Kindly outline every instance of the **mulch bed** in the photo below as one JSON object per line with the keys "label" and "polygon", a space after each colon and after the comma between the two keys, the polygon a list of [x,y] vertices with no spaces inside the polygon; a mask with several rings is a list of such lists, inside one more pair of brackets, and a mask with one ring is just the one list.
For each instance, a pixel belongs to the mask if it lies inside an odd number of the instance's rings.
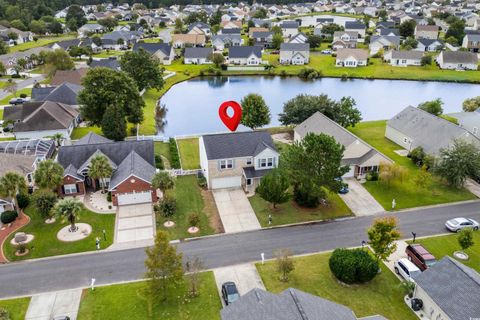
{"label": "mulch bed", "polygon": [[23,213],[21,213],[17,219],[13,222],[11,224],[5,225],[4,224],[5,229],[4,230],[0,230],[0,264],[9,262],[7,258],[5,256],[3,252],[3,245],[5,241],[8,237],[19,229],[26,225],[30,222],[30,217]]}

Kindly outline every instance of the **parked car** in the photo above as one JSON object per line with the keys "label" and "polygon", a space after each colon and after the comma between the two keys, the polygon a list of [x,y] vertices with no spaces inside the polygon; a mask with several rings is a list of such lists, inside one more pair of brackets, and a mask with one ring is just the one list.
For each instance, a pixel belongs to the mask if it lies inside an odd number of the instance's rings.
{"label": "parked car", "polygon": [[405,252],[409,261],[413,262],[421,271],[423,271],[432,266],[436,263],[436,258],[427,250],[420,244],[409,244],[406,249]]}
{"label": "parked car", "polygon": [[344,183],[338,193],[343,194],[347,194],[349,191],[349,187],[347,183]]}
{"label": "parked car", "polygon": [[13,105],[17,105],[25,103],[27,100],[23,98],[14,98],[10,100],[9,99],[9,104]]}
{"label": "parked car", "polygon": [[326,55],[331,54],[332,54],[332,50],[326,49],[324,50],[322,50],[321,53]]}
{"label": "parked car", "polygon": [[471,228],[475,231],[479,229],[479,223],[473,219],[460,217],[459,218],[455,218],[447,221],[445,225],[447,229],[453,232],[458,232],[463,229],[466,228]]}
{"label": "parked car", "polygon": [[68,320],[72,319],[70,317],[65,315],[66,316],[56,316],[52,319],[55,320]]}
{"label": "parked car", "polygon": [[240,295],[239,294],[236,286],[234,282],[226,282],[222,284],[222,297],[226,305],[228,305],[234,302],[239,299]]}
{"label": "parked car", "polygon": [[402,258],[400,259],[394,263],[394,269],[396,273],[402,276],[405,280],[414,282],[414,278],[420,274],[421,272],[419,268],[406,258]]}

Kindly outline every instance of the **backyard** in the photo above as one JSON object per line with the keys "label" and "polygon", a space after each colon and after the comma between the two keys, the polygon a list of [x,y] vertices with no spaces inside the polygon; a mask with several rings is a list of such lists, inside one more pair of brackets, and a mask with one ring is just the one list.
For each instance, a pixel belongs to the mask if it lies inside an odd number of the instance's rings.
{"label": "backyard", "polygon": [[386,210],[391,210],[392,201],[394,198],[396,203],[395,210],[430,205],[475,199],[477,198],[466,189],[457,189],[449,186],[437,176],[433,175],[424,187],[419,187],[415,181],[416,176],[420,173],[420,169],[407,157],[400,156],[393,151],[403,149],[385,137],[386,120],[376,121],[362,122],[348,129],[353,133],[377,149],[391,159],[406,169],[408,173],[406,178],[403,182],[395,181],[389,184],[381,181],[367,181],[364,186]]}
{"label": "backyard", "polygon": [[357,317],[364,317],[379,314],[391,320],[415,320],[417,318],[409,309],[402,299],[404,295],[400,287],[400,283],[396,276],[382,263],[380,264],[381,272],[370,283],[355,285],[346,285],[339,282],[331,273],[328,262],[331,253],[325,253],[302,257],[294,258],[295,264],[295,270],[290,274],[288,283],[279,281],[279,275],[276,269],[276,265],[274,261],[268,262],[263,265],[259,264],[256,265],[267,290],[276,293],[278,293],[290,287],[298,289],[344,305],[352,309],[355,313]]}
{"label": "backyard", "polygon": [[122,319],[129,320],[151,319],[174,320],[178,319],[187,320],[220,319],[220,310],[222,306],[217,290],[213,274],[212,272],[205,272],[200,274],[200,278],[199,297],[191,298],[186,295],[186,284],[181,285],[176,288],[164,302],[154,302],[151,307],[151,312],[149,312],[149,308],[144,294],[145,282],[137,282],[133,283],[100,287],[95,288],[96,291],[84,290],[78,316],[78,320],[91,320],[95,319],[112,320],[118,320]]}
{"label": "backyard", "polygon": [[77,140],[81,138],[90,132],[97,133],[95,134],[103,135],[101,128],[96,126],[92,126],[88,127],[78,127],[74,128],[71,135],[71,139],[73,140]]}
{"label": "backyard", "polygon": [[9,312],[10,318],[8,319],[13,320],[23,320],[27,311],[30,302],[30,298],[17,298],[19,299],[0,300],[0,309],[5,309]]}
{"label": "backyard", "polygon": [[40,38],[36,41],[32,41],[23,43],[9,48],[9,53],[11,53],[21,51],[25,51],[29,49],[35,48],[37,47],[46,46],[55,42],[57,42],[72,39],[76,37],[73,35],[65,35],[67,36],[49,37]]}
{"label": "backyard", "polygon": [[176,139],[177,143],[180,157],[181,161],[182,169],[187,170],[192,169],[196,169],[200,168],[199,147],[199,138],[190,138],[188,139]]}
{"label": "backyard", "polygon": [[[62,242],[57,239],[57,233],[63,227],[69,224],[68,222],[58,218],[56,222],[46,225],[45,220],[36,210],[32,204],[24,211],[31,219],[30,223],[18,231],[34,235],[35,239],[26,246],[31,251],[27,255],[20,257],[15,255],[16,248],[9,243],[14,236],[14,234],[7,238],[3,246],[5,256],[11,261],[40,258],[95,250],[95,238],[100,236],[101,242],[101,248],[104,249],[112,244],[115,220],[115,214],[97,214],[90,211],[85,208],[80,212],[78,222],[90,224],[93,229],[91,234],[83,240],[72,242]],[[103,230],[106,230],[106,241],[103,240]]]}
{"label": "backyard", "polygon": [[171,161],[171,156],[169,144],[167,143],[156,141],[154,143],[154,151],[155,155],[159,155],[165,157],[170,163]]}

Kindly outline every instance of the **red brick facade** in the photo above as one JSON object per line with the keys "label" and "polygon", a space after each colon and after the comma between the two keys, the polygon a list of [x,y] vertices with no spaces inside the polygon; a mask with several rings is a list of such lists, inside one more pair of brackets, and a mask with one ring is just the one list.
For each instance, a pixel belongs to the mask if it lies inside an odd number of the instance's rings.
{"label": "red brick facade", "polygon": [[[65,176],[63,179],[62,185],[59,187],[57,191],[60,197],[71,196],[80,195],[84,195],[85,193],[85,182],[74,178],[70,176]],[[65,194],[63,186],[65,185],[69,185],[70,184],[76,184],[77,188],[77,193],[73,193]]]}
{"label": "red brick facade", "polygon": [[118,206],[117,198],[117,194],[129,193],[138,192],[142,192],[150,190],[152,195],[152,202],[156,202],[158,200],[157,195],[154,188],[152,188],[151,184],[144,181],[134,176],[130,176],[130,177],[117,186],[111,193],[112,195],[112,201],[113,205]]}

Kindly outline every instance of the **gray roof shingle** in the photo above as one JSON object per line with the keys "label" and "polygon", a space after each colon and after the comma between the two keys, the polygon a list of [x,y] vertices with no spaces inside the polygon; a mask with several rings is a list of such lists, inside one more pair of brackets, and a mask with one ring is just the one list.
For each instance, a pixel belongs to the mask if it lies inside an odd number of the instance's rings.
{"label": "gray roof shingle", "polygon": [[95,144],[106,143],[112,143],[113,141],[106,138],[95,133],[90,131],[83,137],[77,141],[76,141],[72,144],[77,145]]}
{"label": "gray roof shingle", "polygon": [[78,105],[77,97],[79,93],[83,88],[83,86],[71,83],[65,82],[60,85],[56,87],[32,88],[32,100],[37,101],[48,101],[57,102],[70,105]]}
{"label": "gray roof shingle", "polygon": [[204,47],[206,48],[200,47],[189,47],[185,48],[185,58],[208,58],[213,52],[213,48],[209,47]]}
{"label": "gray roof shingle", "polygon": [[310,47],[311,46],[307,43],[282,43],[280,47],[280,50],[283,51],[309,51]]}
{"label": "gray roof shingle", "polygon": [[148,43],[139,42],[135,43],[132,50],[137,51],[141,48],[142,48],[151,54],[153,54],[158,51],[160,50],[162,52],[166,55],[170,55],[171,49],[172,48],[170,44],[164,43]]}
{"label": "gray roof shingle", "polygon": [[248,58],[253,53],[256,57],[261,58],[262,56],[262,47],[258,46],[234,46],[229,48],[229,58]]}
{"label": "gray roof shingle", "polygon": [[126,179],[133,175],[145,181],[150,182],[152,178],[155,174],[156,170],[154,166],[146,161],[139,155],[135,151],[131,151],[118,166],[117,170],[115,170],[112,176],[110,181],[110,185],[109,189],[111,190],[118,186],[122,182]]}

